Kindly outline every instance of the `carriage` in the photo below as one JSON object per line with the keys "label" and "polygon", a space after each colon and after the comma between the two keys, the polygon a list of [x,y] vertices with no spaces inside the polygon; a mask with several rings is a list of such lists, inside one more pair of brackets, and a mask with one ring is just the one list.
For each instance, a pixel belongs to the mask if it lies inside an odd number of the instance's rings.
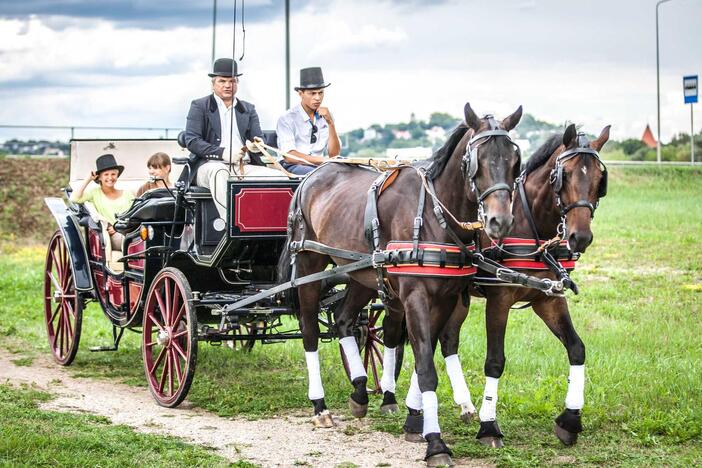
{"label": "carriage", "polygon": [[[301,338],[302,333],[285,318],[297,313],[294,294],[285,294],[286,288],[276,288],[278,259],[285,242],[288,223],[288,207],[300,180],[292,177],[273,180],[229,179],[227,221],[221,220],[208,189],[179,183],[173,188],[152,190],[135,199],[130,209],[119,216],[113,228],[126,236],[121,251],[112,250],[104,224],[98,220],[89,203],[78,205],[70,201],[71,186],[65,189],[65,198],[46,198],[45,202],[59,226],[49,242],[44,275],[44,316],[50,348],[55,362],[66,366],[72,364],[79,347],[84,306],[97,301],[112,326],[113,343],[90,351],[116,351],[125,329],[141,332],[144,370],[151,394],[160,406],[175,407],[186,397],[194,375],[199,343],[229,343],[249,350],[258,342],[265,344]],[[70,185],[74,188],[93,166],[96,155],[110,151],[125,168],[117,187],[135,189],[147,179],[146,160],[151,153],[162,151],[172,155],[174,180],[182,170],[189,170],[187,152],[176,140],[73,140],[71,144]],[[378,391],[383,329],[377,325],[383,310],[382,304],[371,303],[363,310],[355,324],[355,335],[364,354],[363,361]],[[336,336],[333,311],[345,296],[345,274],[332,271],[323,276],[319,320],[322,338],[331,339]]]}

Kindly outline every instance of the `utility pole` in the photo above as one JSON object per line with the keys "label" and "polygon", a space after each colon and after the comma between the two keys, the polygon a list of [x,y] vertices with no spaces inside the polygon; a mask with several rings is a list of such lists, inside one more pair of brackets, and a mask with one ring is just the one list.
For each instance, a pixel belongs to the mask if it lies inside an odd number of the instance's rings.
{"label": "utility pole", "polygon": [[660,111],[660,71],[659,48],[659,6],[663,3],[670,1],[671,0],[659,0],[656,4],[656,60],[657,82],[657,163],[661,164],[661,134]]}
{"label": "utility pole", "polygon": [[286,110],[290,108],[290,48],[290,24],[289,17],[290,9],[289,0],[285,0],[285,54],[286,58],[285,67],[285,77],[286,75],[285,86]]}

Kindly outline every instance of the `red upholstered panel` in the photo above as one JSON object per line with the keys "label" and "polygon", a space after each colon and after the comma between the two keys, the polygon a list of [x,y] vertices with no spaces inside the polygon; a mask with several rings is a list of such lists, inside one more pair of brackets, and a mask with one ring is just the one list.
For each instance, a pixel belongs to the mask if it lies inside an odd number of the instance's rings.
{"label": "red upholstered panel", "polygon": [[124,300],[123,295],[122,285],[120,280],[116,280],[108,275],[107,280],[108,291],[109,295],[109,299],[113,306],[117,307],[121,306]]}
{"label": "red upholstered panel", "polygon": [[235,195],[235,224],[241,232],[287,232],[287,218],[290,202],[293,196],[293,190],[289,188],[244,188]]}
{"label": "red upholstered panel", "polygon": [[[145,251],[145,242],[140,237],[136,240],[129,244],[127,248],[127,254],[129,255],[139,253]],[[127,262],[130,268],[136,269],[143,270],[145,261],[144,259],[135,259],[129,260]]]}
{"label": "red upholstered panel", "polygon": [[103,258],[101,252],[100,238],[100,234],[96,231],[92,229],[88,230],[88,234],[89,254],[92,259],[96,260],[100,260]]}
{"label": "red upholstered panel", "polygon": [[130,280],[128,284],[129,286],[130,311],[130,312],[135,313],[140,298],[143,285],[134,281]]}

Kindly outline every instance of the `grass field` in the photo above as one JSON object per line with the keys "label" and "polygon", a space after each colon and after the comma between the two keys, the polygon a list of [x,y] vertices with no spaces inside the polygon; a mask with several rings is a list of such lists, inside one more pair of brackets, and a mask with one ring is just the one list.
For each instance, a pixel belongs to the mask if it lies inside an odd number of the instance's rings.
{"label": "grass field", "polygon": [[[582,290],[579,296],[570,296],[571,311],[576,328],[587,345],[586,403],[583,422],[585,429],[576,447],[563,448],[552,434],[553,418],[562,410],[568,366],[565,350],[532,312],[515,310],[509,323],[506,346],[507,366],[499,388],[498,418],[505,437],[506,448],[495,452],[475,443],[477,424],[463,425],[452,402],[449,385],[440,358],[440,422],[456,457],[473,457],[503,465],[535,466],[544,464],[649,465],[689,466],[702,463],[702,345],[702,254],[698,246],[702,228],[702,170],[695,168],[631,168],[611,168],[609,194],[602,202],[594,221],[595,240],[573,275]],[[306,396],[306,374],[301,342],[256,346],[250,354],[201,344],[196,375],[188,400],[223,416],[237,415],[254,418],[299,409],[310,411]],[[17,359],[26,363],[39,353],[48,353],[41,313],[41,292],[44,246],[19,248],[4,243],[0,259],[0,346],[17,353]],[[118,353],[89,353],[88,347],[108,343],[112,336],[108,322],[94,304],[87,308],[80,351],[71,369],[78,375],[116,379],[145,388],[138,335],[127,332]],[[483,302],[475,299],[462,333],[461,358],[475,403],[480,401],[484,381],[482,373],[485,345]],[[321,345],[322,372],[329,405],[333,411],[344,413],[350,388],[341,366],[336,342]],[[399,434],[404,415],[379,416],[375,398],[369,415],[377,428]],[[412,362],[406,359],[397,394],[404,395]]]}

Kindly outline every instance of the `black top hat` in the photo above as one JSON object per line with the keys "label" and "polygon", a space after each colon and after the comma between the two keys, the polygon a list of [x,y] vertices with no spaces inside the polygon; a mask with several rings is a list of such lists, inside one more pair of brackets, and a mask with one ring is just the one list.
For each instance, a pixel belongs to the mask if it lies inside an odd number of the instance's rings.
{"label": "black top hat", "polygon": [[213,65],[213,71],[207,75],[211,77],[221,76],[224,77],[237,77],[243,75],[237,73],[238,71],[237,62],[230,58],[220,58],[215,61]]}
{"label": "black top hat", "polygon": [[300,86],[293,88],[297,91],[304,90],[319,89],[328,87],[331,83],[324,83],[324,80],[321,67],[312,67],[308,68],[300,69]]}
{"label": "black top hat", "polygon": [[98,175],[105,170],[114,169],[118,169],[118,178],[124,170],[124,166],[117,164],[116,160],[114,155],[110,154],[105,154],[98,157],[96,161],[96,175]]}

